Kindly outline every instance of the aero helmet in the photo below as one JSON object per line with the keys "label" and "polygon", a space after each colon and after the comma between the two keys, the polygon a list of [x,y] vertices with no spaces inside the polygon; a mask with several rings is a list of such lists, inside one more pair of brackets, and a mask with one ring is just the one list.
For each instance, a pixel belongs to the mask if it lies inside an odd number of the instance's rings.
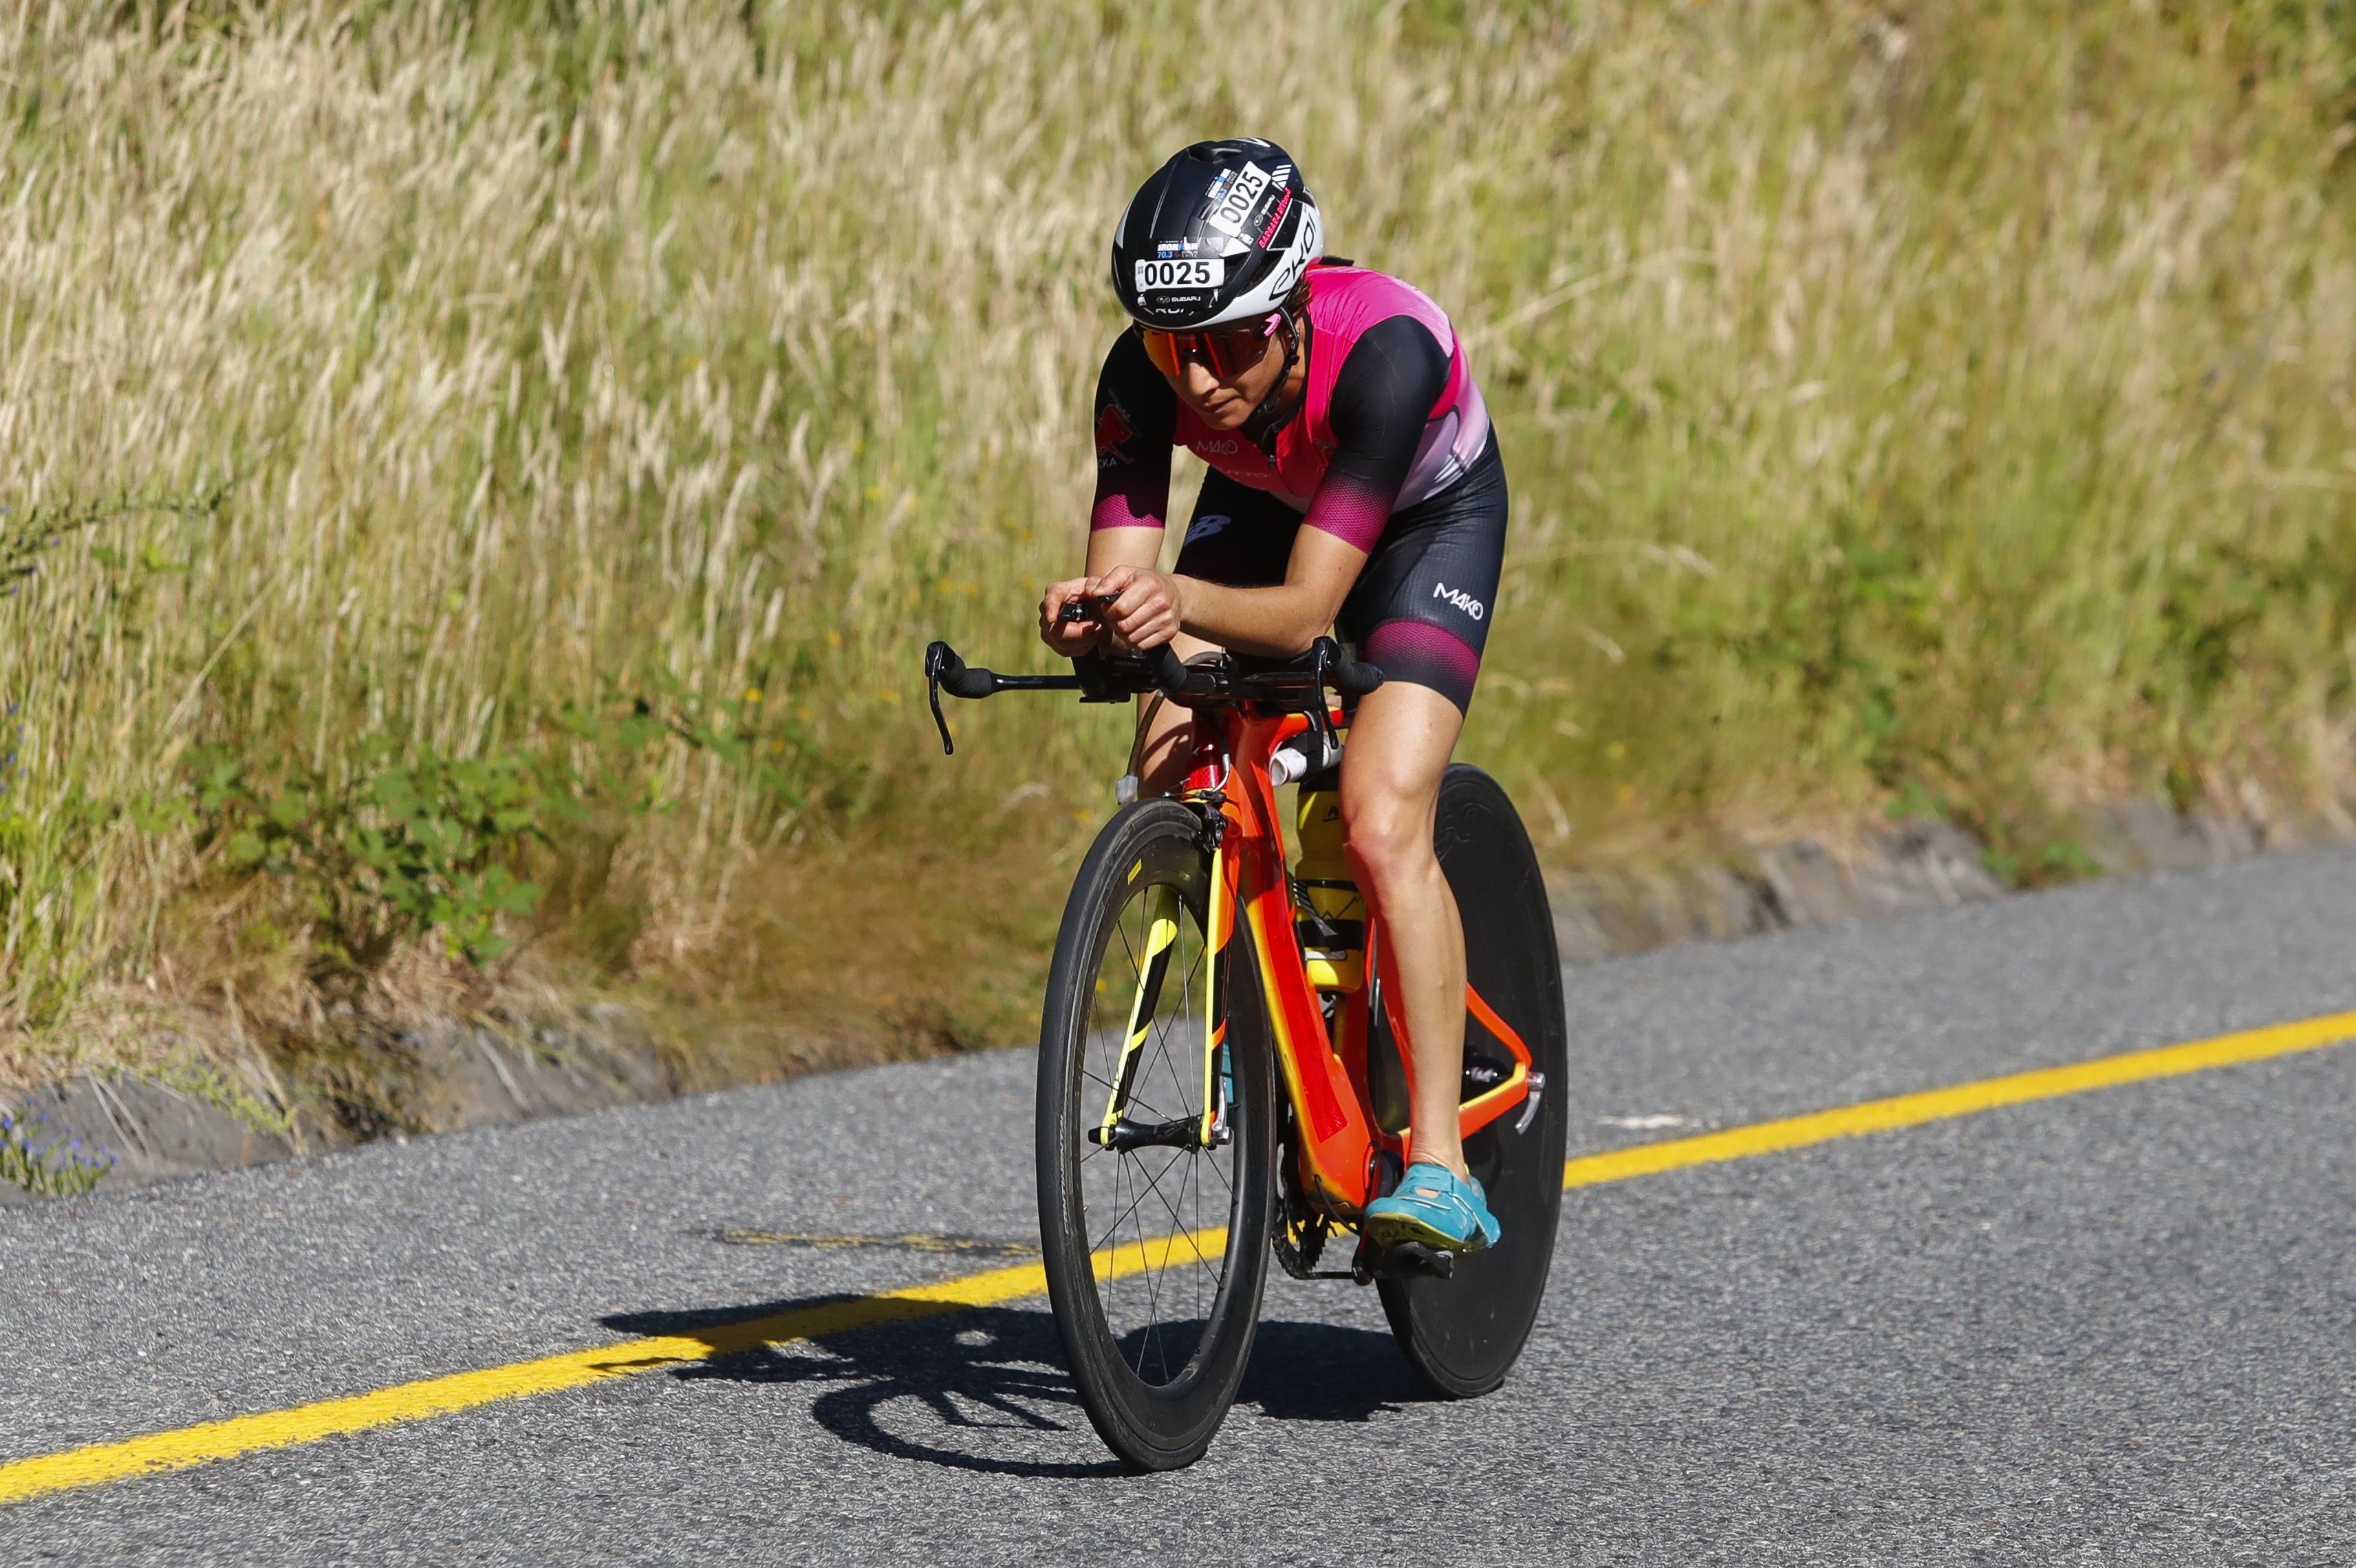
{"label": "aero helmet", "polygon": [[1117,226],[1111,248],[1112,283],[1123,307],[1141,325],[1169,331],[1188,331],[1265,316],[1281,310],[1311,263],[1323,254],[1320,213],[1289,154],[1266,139],[1241,138],[1197,143],[1174,155],[1136,193]]}

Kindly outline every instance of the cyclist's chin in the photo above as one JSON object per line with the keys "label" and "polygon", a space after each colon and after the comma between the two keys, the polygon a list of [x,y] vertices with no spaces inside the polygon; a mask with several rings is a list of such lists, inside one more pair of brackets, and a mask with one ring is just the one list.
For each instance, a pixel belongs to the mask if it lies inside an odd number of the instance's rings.
{"label": "cyclist's chin", "polygon": [[1185,398],[1189,407],[1203,423],[1216,431],[1226,432],[1239,429],[1249,418],[1254,405],[1239,395],[1221,389],[1204,399]]}

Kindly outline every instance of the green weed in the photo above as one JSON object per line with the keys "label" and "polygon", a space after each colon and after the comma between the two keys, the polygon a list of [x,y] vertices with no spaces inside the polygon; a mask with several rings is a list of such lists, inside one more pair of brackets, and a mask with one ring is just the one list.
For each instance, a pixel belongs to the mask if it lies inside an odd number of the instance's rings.
{"label": "green weed", "polygon": [[480,965],[506,955],[513,943],[498,930],[503,917],[527,916],[537,907],[543,891],[515,869],[530,847],[553,843],[550,833],[580,815],[569,777],[541,759],[510,752],[455,762],[427,752],[412,760],[401,760],[380,738],[362,750],[374,766],[353,773],[341,784],[299,769],[261,774],[220,747],[198,747],[187,754],[189,815],[197,829],[198,850],[214,850],[232,874],[277,876],[295,881],[317,922],[319,953],[332,968],[358,974],[381,964],[402,940],[433,934],[452,953]]}

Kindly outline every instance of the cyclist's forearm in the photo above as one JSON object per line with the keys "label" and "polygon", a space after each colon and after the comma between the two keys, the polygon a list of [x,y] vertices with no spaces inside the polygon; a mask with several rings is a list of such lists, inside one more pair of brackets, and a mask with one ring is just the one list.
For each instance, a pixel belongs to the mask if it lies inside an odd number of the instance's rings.
{"label": "cyclist's forearm", "polygon": [[1180,592],[1182,625],[1187,633],[1239,652],[1282,657],[1302,653],[1331,625],[1339,605],[1323,584],[1301,581],[1258,588],[1237,588],[1192,578],[1174,579]]}
{"label": "cyclist's forearm", "polygon": [[1229,587],[1189,577],[1175,579],[1180,619],[1184,631],[1239,651],[1284,657],[1304,652],[1334,621],[1365,560],[1365,552],[1322,529],[1303,527],[1295,537],[1283,583],[1264,587]]}
{"label": "cyclist's forearm", "polygon": [[1087,552],[1086,576],[1098,577],[1117,566],[1124,565],[1151,570],[1158,562],[1165,530],[1158,527],[1130,526],[1096,529],[1090,534]]}

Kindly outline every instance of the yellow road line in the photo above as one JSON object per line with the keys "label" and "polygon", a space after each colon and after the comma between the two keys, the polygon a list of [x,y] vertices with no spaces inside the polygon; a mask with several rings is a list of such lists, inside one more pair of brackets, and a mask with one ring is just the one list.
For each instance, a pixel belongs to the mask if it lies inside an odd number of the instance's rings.
{"label": "yellow road line", "polygon": [[[723,1325],[689,1334],[657,1336],[434,1379],[259,1414],[233,1418],[0,1465],[0,1505],[58,1491],[173,1470],[262,1450],[301,1445],[332,1435],[457,1413],[474,1407],[832,1334],[1001,1303],[1046,1293],[1044,1266],[1034,1262]],[[1098,1278],[1110,1280],[1158,1266],[1181,1247],[1224,1252],[1224,1227],[1163,1237],[1098,1253],[1095,1261]]]}
{"label": "yellow road line", "polygon": [[[762,1348],[1039,1296],[1047,1288],[1042,1264],[1025,1264],[674,1335],[658,1336],[405,1384],[360,1394],[0,1464],[0,1504],[317,1440]],[[2324,1047],[2356,1038],[2356,1010],[2196,1041],[2132,1052],[1570,1159],[1565,1166],[1566,1188],[1601,1184],[1686,1167],[1729,1161],[2096,1089],[2188,1073]],[[1096,1255],[1098,1277],[1114,1279],[1161,1264],[1181,1248],[1212,1254],[1225,1248],[1226,1232],[1215,1228],[1124,1245]]]}
{"label": "yellow road line", "polygon": [[1902,1128],[2008,1105],[2245,1062],[2324,1047],[2356,1038],[2356,1011],[2348,1011],[2185,1043],[2126,1052],[2072,1065],[2031,1071],[1696,1136],[1572,1158],[1565,1166],[1565,1188],[1607,1183],[1690,1166],[1730,1161],[1837,1139]]}

